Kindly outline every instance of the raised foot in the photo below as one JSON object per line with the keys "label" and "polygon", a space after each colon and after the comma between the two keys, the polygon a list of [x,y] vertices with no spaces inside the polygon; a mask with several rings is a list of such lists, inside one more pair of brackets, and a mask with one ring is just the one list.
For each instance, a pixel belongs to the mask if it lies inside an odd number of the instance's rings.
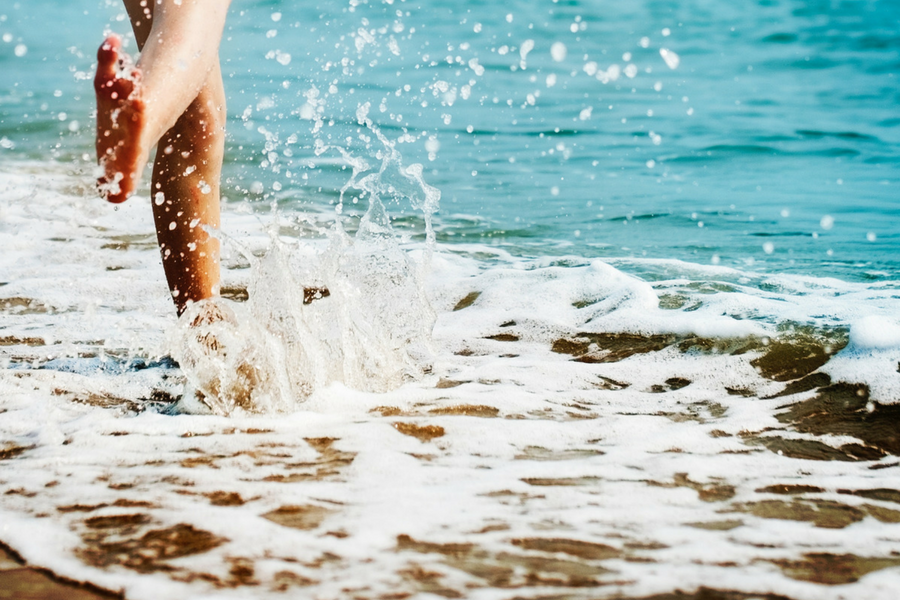
{"label": "raised foot", "polygon": [[146,122],[145,115],[145,106],[140,94],[140,71],[133,65],[129,56],[122,51],[122,40],[117,34],[111,34],[98,49],[98,66],[94,82],[97,105],[96,151],[99,164],[103,171],[97,181],[98,193],[113,204],[123,202],[134,193],[147,159],[147,154],[141,142]]}

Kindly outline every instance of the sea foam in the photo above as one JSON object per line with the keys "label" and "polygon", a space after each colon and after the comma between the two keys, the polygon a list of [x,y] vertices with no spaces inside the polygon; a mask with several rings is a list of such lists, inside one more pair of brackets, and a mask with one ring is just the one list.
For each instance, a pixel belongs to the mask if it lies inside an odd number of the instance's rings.
{"label": "sea foam", "polygon": [[[480,244],[437,245],[430,256],[425,240],[399,244],[377,210],[351,234],[337,227],[320,240],[288,235],[283,214],[254,216],[226,203],[222,226],[234,240],[225,242],[223,305],[234,313],[208,322],[206,333],[238,346],[237,359],[275,372],[248,409],[228,400],[216,409],[231,416],[181,414],[173,406],[187,379],[211,379],[164,356],[172,338],[204,331],[177,321],[164,284],[146,199],[114,208],[95,201],[82,175],[53,164],[30,164],[0,175],[3,211],[2,351],[0,453],[0,537],[29,561],[69,578],[124,591],[129,598],[281,597],[287,589],[337,599],[349,589],[428,596],[418,574],[426,572],[445,594],[492,595],[511,586],[528,597],[555,591],[589,599],[604,585],[636,597],[696,588],[718,579],[749,595],[766,589],[795,598],[887,597],[897,584],[892,553],[900,551],[892,505],[872,490],[899,489],[890,424],[896,368],[892,285],[872,286],[811,277],[778,276],[671,261],[616,260],[615,264],[573,256],[532,259]],[[828,587],[800,578],[826,558],[856,573],[858,564],[877,569],[858,581]],[[308,222],[333,226],[333,212],[304,215]],[[306,291],[316,288],[331,292],[304,305]]]}

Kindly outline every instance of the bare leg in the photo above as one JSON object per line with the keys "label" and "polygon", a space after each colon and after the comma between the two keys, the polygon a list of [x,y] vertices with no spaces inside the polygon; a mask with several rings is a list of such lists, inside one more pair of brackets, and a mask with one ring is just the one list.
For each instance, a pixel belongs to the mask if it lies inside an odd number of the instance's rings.
{"label": "bare leg", "polygon": [[157,235],[169,287],[180,315],[188,303],[217,295],[220,277],[219,258],[219,241],[208,234],[203,227],[218,229],[220,224],[220,176],[224,150],[225,100],[220,72],[217,66],[209,75],[206,85],[172,128],[167,131],[160,140],[153,171],[151,192]]}
{"label": "bare leg", "polygon": [[216,295],[219,278],[218,243],[202,227],[219,228],[219,182],[224,144],[225,102],[217,52],[229,0],[124,0],[142,53],[136,66],[124,68],[125,77],[118,71],[124,56],[118,36],[109,36],[98,52],[98,69],[95,81],[98,109],[97,154],[104,172],[98,182],[101,195],[113,202],[123,202],[134,192],[152,148],[159,143],[151,189],[156,226],[168,283],[180,314],[188,303]]}

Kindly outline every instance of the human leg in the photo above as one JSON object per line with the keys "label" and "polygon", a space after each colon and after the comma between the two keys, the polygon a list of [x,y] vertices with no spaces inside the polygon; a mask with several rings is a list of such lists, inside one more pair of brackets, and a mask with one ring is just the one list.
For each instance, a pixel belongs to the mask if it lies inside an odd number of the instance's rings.
{"label": "human leg", "polygon": [[219,277],[219,241],[208,234],[204,227],[218,229],[220,222],[220,177],[224,150],[225,100],[221,76],[217,66],[209,75],[206,85],[173,126],[160,139],[153,170],[151,193],[156,230],[168,284],[179,313],[183,312],[188,302],[195,302],[218,294]]}
{"label": "human leg", "polygon": [[216,295],[219,280],[218,243],[203,227],[219,228],[219,182],[224,145],[225,99],[217,53],[228,0],[214,0],[124,0],[142,53],[129,78],[116,77],[117,63],[123,55],[119,38],[110,36],[99,49],[96,84],[98,108],[97,156],[106,171],[99,181],[101,194],[114,203],[124,201],[135,189],[152,147],[159,143],[151,185],[155,223],[169,287],[180,315],[188,303]]}

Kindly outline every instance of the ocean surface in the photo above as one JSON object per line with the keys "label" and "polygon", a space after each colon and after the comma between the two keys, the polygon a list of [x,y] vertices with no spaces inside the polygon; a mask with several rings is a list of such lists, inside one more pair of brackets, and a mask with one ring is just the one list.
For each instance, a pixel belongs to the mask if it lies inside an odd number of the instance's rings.
{"label": "ocean surface", "polygon": [[[540,1],[524,3],[368,1],[315,4],[257,0],[233,3],[220,51],[230,115],[223,182],[223,322],[191,328],[201,306],[179,322],[167,294],[146,189],[120,207],[104,204],[94,195],[93,76],[96,48],[107,31],[128,32],[124,9],[115,2],[4,1],[0,9],[0,543],[19,562],[133,598],[655,598],[789,599],[894,598],[900,577],[900,4],[884,1]],[[177,402],[193,390],[227,390],[207,406]]]}
{"label": "ocean surface", "polygon": [[[758,2],[744,7],[699,0],[688,2],[583,3],[542,1],[501,9],[477,3],[435,2],[424,5],[402,2],[330,4],[242,3],[233,7],[221,52],[229,99],[228,198],[233,202],[275,199],[287,210],[329,209],[347,178],[342,163],[316,164],[316,139],[364,155],[377,151],[361,138],[355,114],[359,104],[371,103],[370,117],[399,145],[406,162],[424,164],[427,182],[441,190],[440,242],[478,242],[506,248],[517,255],[674,258],[700,264],[714,263],[768,273],[802,273],[864,282],[897,279],[898,242],[897,167],[900,155],[898,7],[890,2]],[[90,78],[98,32],[129,29],[118,4],[13,2],[3,5],[0,122],[4,162],[26,158],[84,165],[83,154],[93,155]],[[314,89],[324,128],[312,135],[310,91]],[[672,70],[659,53],[663,48],[680,58]],[[47,10],[66,28],[46,23]],[[408,207],[399,207],[394,216],[414,216]]]}

